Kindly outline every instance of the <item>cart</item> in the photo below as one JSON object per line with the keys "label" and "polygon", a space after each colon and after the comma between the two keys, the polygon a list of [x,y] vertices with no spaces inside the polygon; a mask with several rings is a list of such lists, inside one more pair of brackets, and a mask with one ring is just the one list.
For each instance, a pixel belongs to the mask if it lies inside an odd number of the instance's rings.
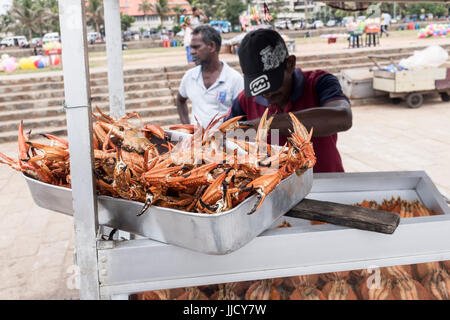
{"label": "cart", "polygon": [[[282,221],[278,220],[268,229],[239,250],[225,255],[208,255],[129,233],[125,239],[112,231],[108,237],[107,226],[119,227],[114,219],[104,221],[105,215],[95,191],[92,167],[93,162],[90,89],[86,34],[85,0],[59,0],[59,12],[61,29],[65,100],[71,167],[72,189],[67,198],[57,195],[52,198],[58,202],[40,201],[41,206],[57,205],[70,206],[75,225],[76,263],[78,268],[80,299],[128,299],[129,294],[150,290],[311,274],[387,266],[446,260],[450,259],[450,210],[429,178],[424,172],[358,173],[335,173],[315,174],[313,185],[308,197],[312,199],[352,203],[370,198],[375,200],[394,195],[409,199],[421,199],[425,205],[440,214],[435,216],[411,218],[402,221],[394,235],[386,235],[332,225],[311,225],[309,221],[298,219],[289,219],[294,228],[275,228]],[[110,115],[125,115],[119,0],[106,0],[104,4],[110,104]],[[41,188],[33,188],[33,199],[49,197],[51,191],[40,192]],[[52,185],[52,192],[69,192]]]}
{"label": "cart", "polygon": [[[389,93],[389,96],[394,104],[398,104],[404,99],[410,108],[419,108],[423,103],[423,98],[425,94],[439,93],[443,101],[450,101],[449,90],[450,92],[450,68],[445,64],[440,67],[426,67],[414,70],[403,70],[393,61],[391,57],[370,55],[369,57],[379,69],[373,71],[373,89]],[[389,59],[396,71],[395,72],[389,71],[378,63],[376,59]]]}

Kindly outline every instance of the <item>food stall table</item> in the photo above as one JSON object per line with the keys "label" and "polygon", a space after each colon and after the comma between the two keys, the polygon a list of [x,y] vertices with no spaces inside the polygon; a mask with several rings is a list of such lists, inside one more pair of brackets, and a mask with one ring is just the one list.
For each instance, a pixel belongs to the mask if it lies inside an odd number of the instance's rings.
{"label": "food stall table", "polygon": [[[314,174],[313,188],[309,195],[312,199],[351,203],[357,199],[385,197],[398,194],[404,197],[418,198],[440,215],[402,220],[394,235],[387,235],[331,225],[311,225],[310,221],[300,219],[292,220],[293,228],[276,228],[278,222],[240,249],[226,255],[209,255],[133,235],[128,239],[108,237],[99,221],[102,217],[98,207],[92,168],[93,159],[89,72],[87,53],[85,0],[59,0],[59,6],[62,42],[63,66],[72,186],[71,194],[75,227],[76,263],[80,270],[80,299],[127,299],[129,294],[148,290],[237,281],[368,268],[374,266],[388,266],[450,259],[450,216],[448,207],[427,175],[422,172],[367,173],[355,174]],[[104,5],[114,12],[117,30],[120,30],[119,7],[117,0],[107,0]],[[121,53],[120,40],[111,56],[116,57]],[[117,78],[109,79],[109,86],[122,77],[118,73]],[[48,199],[40,204],[47,206],[53,203]],[[36,200],[44,194],[32,193]],[[116,222],[112,220],[108,224],[113,228]],[[108,70],[116,68],[108,62]]]}

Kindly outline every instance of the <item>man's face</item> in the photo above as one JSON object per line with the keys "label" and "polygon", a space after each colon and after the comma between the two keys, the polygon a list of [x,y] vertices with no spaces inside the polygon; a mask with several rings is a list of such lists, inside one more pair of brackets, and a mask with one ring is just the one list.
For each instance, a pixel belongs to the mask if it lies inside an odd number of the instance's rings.
{"label": "man's face", "polygon": [[192,12],[194,16],[198,16],[199,14],[198,9],[197,9]]}
{"label": "man's face", "polygon": [[196,34],[192,35],[191,44],[191,54],[196,65],[203,65],[211,60],[212,55],[215,53],[215,49],[213,45],[214,44],[206,45],[202,38],[201,33],[198,34]]}
{"label": "man's face", "polygon": [[284,78],[282,86],[277,90],[269,93],[263,93],[262,96],[267,99],[270,104],[272,104],[276,105],[280,107],[284,107],[288,102],[290,98],[291,92],[292,74],[288,73],[286,69],[284,74]]}
{"label": "man's face", "polygon": [[268,93],[263,93],[262,96],[267,99],[269,103],[282,107],[286,106],[290,99],[292,88],[292,76],[295,66],[295,56],[291,56],[286,63],[286,69],[285,69],[283,82],[281,86],[278,90]]}

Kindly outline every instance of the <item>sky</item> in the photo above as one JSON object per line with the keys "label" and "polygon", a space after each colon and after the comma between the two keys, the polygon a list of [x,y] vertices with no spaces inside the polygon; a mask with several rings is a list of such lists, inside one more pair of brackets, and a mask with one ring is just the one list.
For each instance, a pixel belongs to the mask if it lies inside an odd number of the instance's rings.
{"label": "sky", "polygon": [[[0,15],[5,13],[6,12],[8,7],[11,5],[12,1],[13,0],[0,0]],[[5,8],[6,5],[6,10]]]}

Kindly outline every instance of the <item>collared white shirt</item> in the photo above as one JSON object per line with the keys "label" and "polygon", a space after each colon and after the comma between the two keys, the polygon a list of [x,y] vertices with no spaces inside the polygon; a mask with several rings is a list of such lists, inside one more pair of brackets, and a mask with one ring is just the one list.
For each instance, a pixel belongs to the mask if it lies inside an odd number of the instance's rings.
{"label": "collared white shirt", "polygon": [[232,105],[233,100],[237,97],[244,87],[244,83],[242,75],[231,67],[225,62],[221,61],[223,65],[222,71],[214,84],[207,89],[204,85],[201,66],[197,66],[187,71],[183,77],[179,88],[179,92],[182,97],[190,99],[192,103],[191,124],[196,124],[195,116],[202,126],[206,127],[214,116],[218,113],[218,117],[222,116],[228,113]]}

